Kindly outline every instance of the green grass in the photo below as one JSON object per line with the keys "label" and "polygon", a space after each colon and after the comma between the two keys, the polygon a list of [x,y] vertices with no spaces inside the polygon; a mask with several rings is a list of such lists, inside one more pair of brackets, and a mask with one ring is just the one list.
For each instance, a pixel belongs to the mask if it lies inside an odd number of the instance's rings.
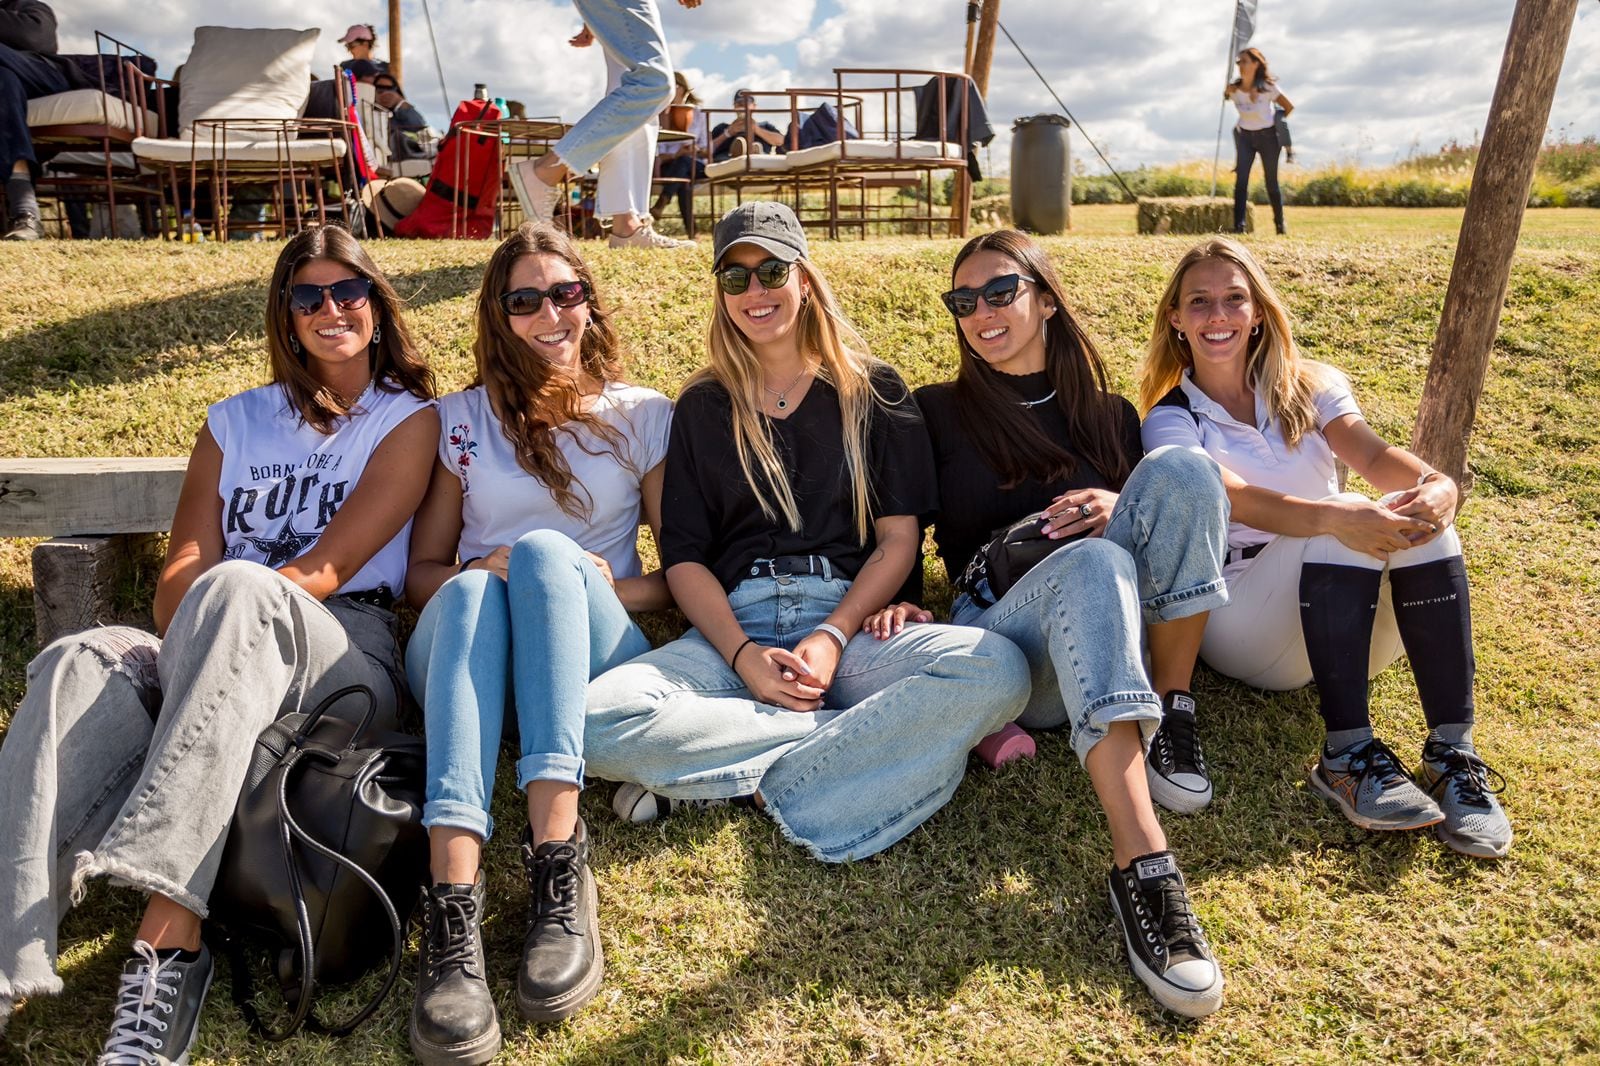
{"label": "green grass", "polygon": [[[1041,736],[1039,759],[995,773],[976,766],[951,805],[882,857],[835,868],[809,861],[767,821],[744,812],[708,812],[638,829],[617,824],[599,787],[583,801],[595,835],[608,975],[597,1002],[566,1026],[534,1030],[517,1022],[511,980],[521,930],[511,834],[491,843],[490,963],[513,1063],[751,1062],[1556,1062],[1600,1059],[1600,920],[1592,901],[1600,880],[1600,717],[1593,694],[1600,658],[1592,622],[1600,606],[1600,211],[1530,212],[1470,452],[1478,486],[1461,519],[1475,599],[1481,749],[1512,783],[1504,798],[1519,836],[1507,861],[1472,862],[1419,835],[1379,837],[1353,829],[1306,790],[1303,773],[1321,733],[1312,692],[1263,695],[1201,671],[1198,682],[1218,798],[1204,814],[1164,819],[1229,980],[1224,1011],[1193,1026],[1162,1015],[1126,968],[1102,888],[1109,843],[1088,782],[1061,738]],[[54,244],[0,251],[0,455],[182,454],[210,402],[261,380],[263,291],[276,247]],[[1293,307],[1308,352],[1348,370],[1371,423],[1395,441],[1409,437],[1450,266],[1459,211],[1291,210],[1292,238],[1252,240]],[[918,384],[950,375],[954,362],[949,320],[936,301],[957,243],[907,240],[817,245],[815,256],[874,349]],[[1076,306],[1126,392],[1165,274],[1189,240],[1132,237],[1132,207],[1075,208],[1075,234],[1047,241]],[[139,914],[132,894],[98,885],[63,927],[65,997],[26,1003],[0,1043],[4,1062],[55,1064],[92,1060],[109,1017],[116,969]],[[636,380],[672,392],[701,358],[709,259],[596,252],[601,289],[618,304]],[[471,297],[488,244],[386,242],[371,250],[412,301],[411,322],[446,386],[467,380]],[[252,1042],[220,984],[202,1026],[197,1063],[405,1063],[409,976],[373,1024],[343,1043],[307,1036],[274,1048]],[[33,640],[27,542],[0,541],[0,718],[19,701]],[[1379,732],[1413,758],[1422,725],[1408,671],[1399,666],[1378,677],[1372,695]],[[515,825],[518,799],[503,778],[496,817]]]}

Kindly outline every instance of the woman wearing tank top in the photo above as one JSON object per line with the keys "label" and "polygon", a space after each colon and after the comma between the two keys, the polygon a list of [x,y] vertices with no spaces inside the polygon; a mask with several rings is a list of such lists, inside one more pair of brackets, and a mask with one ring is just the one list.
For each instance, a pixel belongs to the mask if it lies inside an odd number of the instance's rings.
{"label": "woman wearing tank top", "polygon": [[[111,1063],[186,1061],[213,967],[199,934],[233,808],[256,737],[276,716],[309,709],[342,687],[364,684],[376,698],[376,722],[393,723],[401,696],[400,660],[390,602],[404,580],[410,521],[424,490],[437,427],[432,375],[413,348],[394,289],[348,231],[330,226],[303,231],[285,245],[269,283],[265,324],[272,382],[211,406],[190,458],[154,600],[156,635],[127,627],[103,627],[52,642],[30,665],[28,687],[0,753],[0,847],[10,867],[0,884],[0,1019],[18,999],[62,990],[55,969],[57,924],[92,876],[139,889],[150,897],[120,980],[115,1016],[101,1061]],[[352,701],[347,713],[365,713],[365,701]]]}
{"label": "woman wearing tank top", "polygon": [[498,246],[486,268],[477,304],[474,385],[441,400],[441,437],[430,490],[417,519],[407,589],[413,602],[426,603],[407,654],[408,673],[424,707],[428,742],[428,781],[424,817],[431,840],[431,888],[427,891],[421,965],[410,1031],[412,1048],[422,1063],[485,1063],[501,1046],[500,1028],[484,970],[480,929],[484,905],[483,844],[491,833],[490,802],[506,709],[514,708],[518,733],[517,785],[527,800],[519,853],[529,884],[529,917],[517,983],[518,1010],[530,1021],[555,1021],[577,1012],[597,993],[603,970],[588,833],[577,809],[584,771],[584,693],[590,677],[647,651],[650,643],[628,612],[664,608],[672,602],[661,573],[644,574],[636,545],[641,516],[658,533],[662,476],[672,405],[660,392],[623,383],[620,344],[612,318],[572,240],[554,229],[530,222]]}

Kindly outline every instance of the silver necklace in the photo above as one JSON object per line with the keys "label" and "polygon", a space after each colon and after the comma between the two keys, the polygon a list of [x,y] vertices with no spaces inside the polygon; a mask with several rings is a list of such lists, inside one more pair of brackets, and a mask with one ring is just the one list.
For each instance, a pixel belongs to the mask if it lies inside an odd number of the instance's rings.
{"label": "silver necklace", "polygon": [[764,391],[773,395],[777,398],[774,405],[779,411],[788,409],[787,396],[812,369],[807,365],[787,386],[780,390],[774,389],[762,383]]}
{"label": "silver necklace", "polygon": [[1019,405],[1028,408],[1033,408],[1048,402],[1056,397],[1057,391],[1053,389],[1047,395],[1035,400],[1022,400],[1018,401]]}

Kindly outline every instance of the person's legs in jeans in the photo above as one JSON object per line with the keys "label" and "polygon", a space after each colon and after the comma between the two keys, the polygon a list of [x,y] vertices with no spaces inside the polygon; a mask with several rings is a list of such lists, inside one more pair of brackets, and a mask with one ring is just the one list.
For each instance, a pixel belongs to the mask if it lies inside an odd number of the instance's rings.
{"label": "person's legs in jeans", "polygon": [[1234,232],[1241,233],[1245,231],[1250,172],[1256,150],[1251,132],[1242,130],[1236,138],[1236,155],[1234,201]]}
{"label": "person's legs in jeans", "polygon": [[[656,154],[659,115],[652,115],[650,119],[623,138],[601,158],[596,193],[596,215],[612,219],[612,230],[619,236],[627,236],[637,228],[648,211],[650,179]],[[626,61],[606,49],[607,95],[619,90],[627,72]]]}
{"label": "person's legs in jeans", "polygon": [[1281,234],[1286,232],[1283,201],[1278,179],[1278,168],[1281,151],[1275,129],[1270,128],[1260,131],[1253,131],[1251,136],[1257,140],[1256,149],[1261,156],[1266,189],[1273,213],[1276,231]]}
{"label": "person's legs in jeans", "polygon": [[[4,176],[7,205],[7,235],[21,239],[39,236],[39,210],[33,186],[39,175],[39,166],[26,120],[27,101],[34,98],[67,91],[70,87],[61,72],[48,60],[38,55],[0,44],[0,175]],[[16,225],[25,217],[31,220],[27,225]]]}

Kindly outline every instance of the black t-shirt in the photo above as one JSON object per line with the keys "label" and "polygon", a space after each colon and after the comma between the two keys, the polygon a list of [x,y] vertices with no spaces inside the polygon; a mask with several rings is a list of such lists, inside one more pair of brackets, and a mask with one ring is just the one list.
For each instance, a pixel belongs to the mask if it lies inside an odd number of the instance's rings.
{"label": "black t-shirt", "polygon": [[[1070,447],[1067,416],[1055,402],[1020,408],[1043,432],[1078,458],[1073,476],[1044,483],[1029,477],[1010,489],[1001,489],[999,478],[960,427],[954,381],[920,387],[915,394],[933,442],[941,511],[924,516],[924,524],[933,523],[937,550],[952,581],[962,573],[978,549],[989,540],[994,531],[1043,508],[1065,492],[1088,488],[1114,488]],[[1143,455],[1138,415],[1132,404],[1118,396],[1123,425],[1123,446],[1131,468]],[[1036,399],[1049,394],[1051,387],[1045,372],[1027,375],[999,376],[1001,382],[1018,394],[1019,400]]]}
{"label": "black t-shirt", "polygon": [[[870,528],[866,544],[858,543],[837,391],[818,378],[786,419],[765,419],[794,492],[801,523],[800,532],[789,531],[781,517],[768,520],[744,476],[733,441],[730,399],[721,384],[707,380],[685,390],[677,400],[665,463],[660,550],[663,568],[690,561],[706,565],[728,590],[747,577],[753,560],[791,555],[822,555],[854,575],[865,564],[876,544]],[[872,370],[874,386],[890,407],[872,407],[866,442],[873,517],[925,514],[937,508],[932,452],[920,412],[900,376],[881,363]]]}

